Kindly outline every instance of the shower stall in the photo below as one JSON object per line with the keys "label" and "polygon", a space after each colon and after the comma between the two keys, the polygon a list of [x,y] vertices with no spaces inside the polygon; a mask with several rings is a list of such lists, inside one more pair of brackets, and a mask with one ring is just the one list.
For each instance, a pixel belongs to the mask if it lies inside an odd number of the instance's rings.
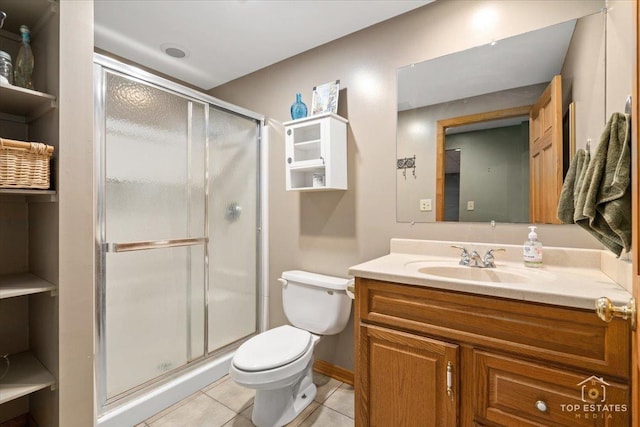
{"label": "shower stall", "polygon": [[122,426],[148,416],[165,406],[226,373],[231,351],[243,341],[261,330],[262,309],[261,274],[262,265],[260,152],[264,117],[103,56],[95,54],[94,71],[97,190],[97,341],[96,376],[99,424]]}

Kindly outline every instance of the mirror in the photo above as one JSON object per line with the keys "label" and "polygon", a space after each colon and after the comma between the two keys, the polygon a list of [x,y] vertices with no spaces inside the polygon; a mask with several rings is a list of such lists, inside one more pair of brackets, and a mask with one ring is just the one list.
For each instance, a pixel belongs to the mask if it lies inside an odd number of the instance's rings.
{"label": "mirror", "polygon": [[533,211],[540,208],[534,200],[529,168],[529,116],[531,109],[556,75],[561,75],[561,95],[562,135],[559,141],[565,151],[560,156],[561,170],[557,172],[559,185],[576,145],[583,148],[588,140],[598,140],[605,122],[605,13],[596,13],[581,18],[401,68],[398,72],[397,159],[397,222],[428,222],[439,221],[523,223],[548,221],[532,220]]}

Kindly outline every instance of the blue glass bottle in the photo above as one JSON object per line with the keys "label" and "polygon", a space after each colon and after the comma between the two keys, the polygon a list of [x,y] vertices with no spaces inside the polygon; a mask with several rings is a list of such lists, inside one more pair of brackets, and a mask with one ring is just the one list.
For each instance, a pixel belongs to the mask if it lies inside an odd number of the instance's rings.
{"label": "blue glass bottle", "polygon": [[307,117],[308,110],[306,105],[302,102],[300,93],[296,93],[296,102],[291,105],[291,111],[290,109],[292,119],[297,119]]}

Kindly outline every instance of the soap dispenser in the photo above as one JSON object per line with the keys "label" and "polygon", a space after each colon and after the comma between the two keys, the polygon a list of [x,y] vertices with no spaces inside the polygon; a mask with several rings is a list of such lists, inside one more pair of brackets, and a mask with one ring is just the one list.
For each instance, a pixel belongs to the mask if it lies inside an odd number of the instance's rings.
{"label": "soap dispenser", "polygon": [[529,226],[530,232],[528,235],[528,239],[525,241],[523,249],[523,260],[526,267],[538,268],[542,266],[542,245],[540,241],[538,241],[537,234],[535,231],[537,227],[535,226]]}

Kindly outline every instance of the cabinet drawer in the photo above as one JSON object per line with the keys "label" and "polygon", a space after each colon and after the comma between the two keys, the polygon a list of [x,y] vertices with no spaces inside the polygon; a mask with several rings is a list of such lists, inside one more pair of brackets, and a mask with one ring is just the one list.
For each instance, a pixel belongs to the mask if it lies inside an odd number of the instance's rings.
{"label": "cabinet drawer", "polygon": [[576,373],[552,368],[504,356],[478,351],[474,351],[475,390],[474,413],[478,421],[485,420],[507,426],[588,426],[627,427],[630,421],[629,386],[604,377],[595,376],[588,372]]}
{"label": "cabinet drawer", "polygon": [[600,321],[594,311],[567,308],[478,295],[357,278],[357,306],[360,319],[365,322],[393,327],[481,347],[510,352],[582,370],[608,374],[622,379],[629,378],[630,332],[628,322],[617,320],[607,323]]}

